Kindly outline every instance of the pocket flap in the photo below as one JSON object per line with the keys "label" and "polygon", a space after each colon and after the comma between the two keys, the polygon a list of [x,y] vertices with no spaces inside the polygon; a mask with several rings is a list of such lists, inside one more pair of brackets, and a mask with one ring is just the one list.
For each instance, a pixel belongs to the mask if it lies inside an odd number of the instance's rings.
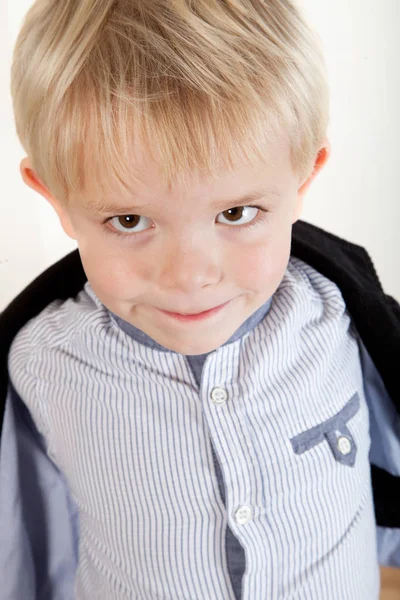
{"label": "pocket flap", "polygon": [[301,454],[309,450],[318,444],[326,441],[337,461],[349,466],[354,466],[357,451],[357,447],[354,439],[346,423],[356,414],[360,407],[360,399],[357,391],[340,412],[323,422],[301,433],[290,440],[295,454]]}

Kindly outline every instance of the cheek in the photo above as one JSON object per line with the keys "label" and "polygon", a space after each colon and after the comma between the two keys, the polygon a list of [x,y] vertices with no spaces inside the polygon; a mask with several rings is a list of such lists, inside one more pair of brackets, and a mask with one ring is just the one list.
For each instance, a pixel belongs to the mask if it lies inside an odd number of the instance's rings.
{"label": "cheek", "polygon": [[97,252],[89,251],[80,248],[81,259],[85,272],[90,283],[97,296],[104,302],[106,298],[120,300],[130,299],[143,293],[146,281],[149,277],[149,269],[148,265],[143,263],[137,255],[132,258],[132,251],[127,248],[118,253],[112,252],[107,252],[107,249]]}
{"label": "cheek", "polygon": [[282,279],[286,270],[290,255],[290,236],[278,236],[274,239],[270,238],[267,242],[263,242],[248,248],[239,254],[236,273],[240,280],[241,287],[255,291],[259,290],[268,289],[271,294],[275,291]]}

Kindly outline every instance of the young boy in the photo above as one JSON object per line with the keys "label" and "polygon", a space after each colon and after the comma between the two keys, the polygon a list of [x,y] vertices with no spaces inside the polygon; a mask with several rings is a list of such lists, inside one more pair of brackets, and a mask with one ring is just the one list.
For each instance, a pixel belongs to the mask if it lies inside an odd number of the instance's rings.
{"label": "young boy", "polygon": [[328,159],[328,92],[319,45],[291,0],[257,0],[37,0],[26,17],[15,50],[11,82],[17,130],[28,156],[20,163],[23,180],[53,205],[67,234],[77,241],[79,249],[48,270],[11,304],[0,319],[4,372],[0,388],[5,406],[0,458],[1,588],[9,599],[235,599],[376,600],[380,592],[380,565],[399,565],[399,466],[397,357],[400,349],[400,307],[384,294],[366,250],[299,221],[306,191]]}

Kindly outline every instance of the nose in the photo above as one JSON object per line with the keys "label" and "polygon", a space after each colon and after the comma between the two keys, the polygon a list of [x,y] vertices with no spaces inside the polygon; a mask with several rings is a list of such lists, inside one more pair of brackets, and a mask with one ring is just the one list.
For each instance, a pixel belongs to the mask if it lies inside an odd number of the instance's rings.
{"label": "nose", "polygon": [[218,250],[209,243],[200,240],[196,243],[186,240],[181,242],[176,241],[165,251],[163,256],[159,263],[159,270],[157,274],[157,283],[163,290],[173,292],[182,292],[186,294],[190,294],[207,286],[214,286],[219,283],[222,273]]}

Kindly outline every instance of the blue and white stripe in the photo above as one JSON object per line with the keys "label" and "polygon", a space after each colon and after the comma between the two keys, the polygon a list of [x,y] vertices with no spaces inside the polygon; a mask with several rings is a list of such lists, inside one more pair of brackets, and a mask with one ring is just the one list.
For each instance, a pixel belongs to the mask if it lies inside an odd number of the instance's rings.
{"label": "blue and white stripe", "polygon": [[[185,356],[146,346],[122,329],[95,295],[89,283],[75,299],[54,302],[22,330],[14,341],[9,360],[10,377],[45,439],[49,455],[65,475],[80,516],[79,564],[75,587],[77,600],[105,599],[176,600],[213,599],[234,600],[225,547],[227,524],[245,550],[246,566],[242,588],[243,600],[303,599],[308,600],[377,600],[379,596],[379,574],[369,460],[369,421],[356,337],[341,294],[334,284],[300,260],[292,257],[266,317],[245,335],[209,354],[204,362],[200,387]],[[348,466],[336,458],[326,440],[299,455],[294,452],[291,440],[340,414],[356,393],[361,406],[346,424],[357,452],[354,466]],[[212,456],[212,446],[220,464],[225,488],[225,505],[221,499]],[[215,387],[227,392],[226,403],[213,402]],[[250,518],[245,522],[237,521],[237,511],[244,506]]]}

